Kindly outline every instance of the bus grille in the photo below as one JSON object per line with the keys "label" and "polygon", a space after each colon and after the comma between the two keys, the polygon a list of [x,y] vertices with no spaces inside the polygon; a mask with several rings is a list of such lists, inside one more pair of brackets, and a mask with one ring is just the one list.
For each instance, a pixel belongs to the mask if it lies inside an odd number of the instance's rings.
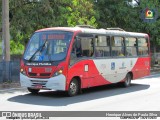
{"label": "bus grille", "polygon": [[28,73],[30,77],[31,76],[37,76],[37,74],[35,73]]}
{"label": "bus grille", "polygon": [[47,81],[34,80],[31,80],[32,84],[32,87],[34,87],[38,85],[42,85],[43,88],[46,88],[46,85]]}
{"label": "bus grille", "polygon": [[50,76],[52,74],[48,73],[41,73],[40,76]]}
{"label": "bus grille", "polygon": [[36,73],[29,73],[27,74],[31,77],[50,77],[51,73],[40,73],[39,75]]}

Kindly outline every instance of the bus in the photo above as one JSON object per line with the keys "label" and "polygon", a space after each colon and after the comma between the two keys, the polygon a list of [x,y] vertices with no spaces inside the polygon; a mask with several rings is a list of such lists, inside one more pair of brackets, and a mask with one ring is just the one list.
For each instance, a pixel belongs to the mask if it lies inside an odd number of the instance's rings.
{"label": "bus", "polygon": [[36,95],[41,89],[48,90],[63,91],[67,92],[69,96],[73,96],[78,94],[83,88],[87,88],[104,85],[115,83],[122,84],[125,88],[131,85],[131,81],[142,77],[150,75],[150,46],[149,37],[146,33],[127,32],[122,29],[118,28],[96,29],[92,27],[88,26],[78,26],[72,27],[60,27],[46,28],[35,31],[30,39],[23,56],[21,60],[20,77],[20,82],[22,87],[28,88],[28,91]]}

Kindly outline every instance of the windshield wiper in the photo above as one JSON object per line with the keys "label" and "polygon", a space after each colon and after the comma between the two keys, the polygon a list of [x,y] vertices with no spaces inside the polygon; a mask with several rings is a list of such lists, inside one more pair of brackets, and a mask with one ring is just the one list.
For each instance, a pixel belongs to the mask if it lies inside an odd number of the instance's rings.
{"label": "windshield wiper", "polygon": [[29,61],[31,62],[33,58],[36,54],[38,52],[42,50],[42,49],[45,45],[47,41],[47,38],[46,40],[35,52],[30,58]]}

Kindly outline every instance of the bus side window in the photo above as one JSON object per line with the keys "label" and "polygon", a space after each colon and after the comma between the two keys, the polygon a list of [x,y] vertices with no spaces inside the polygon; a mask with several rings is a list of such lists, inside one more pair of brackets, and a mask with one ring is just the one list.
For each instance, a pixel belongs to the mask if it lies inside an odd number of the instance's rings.
{"label": "bus side window", "polygon": [[86,38],[82,38],[81,41],[81,42],[82,56],[89,57],[91,57],[93,54],[93,39],[91,38],[84,37]]}
{"label": "bus side window", "polygon": [[80,38],[76,38],[74,41],[72,48],[72,52],[71,50],[72,56],[73,54],[77,57],[81,57],[82,55],[81,41],[81,39]]}
{"label": "bus side window", "polygon": [[76,55],[78,57],[82,57],[82,53],[81,40],[79,37],[76,41],[75,45]]}
{"label": "bus side window", "polygon": [[146,56],[149,55],[148,41],[148,39],[144,38],[138,38],[138,55],[142,56]]}
{"label": "bus side window", "polygon": [[112,56],[117,56],[115,57],[120,56],[122,56],[120,57],[125,56],[125,48],[124,37],[114,36],[111,38],[112,52]]}
{"label": "bus side window", "polygon": [[96,39],[95,40],[95,57],[109,57],[110,55],[110,37],[108,36],[98,35]]}
{"label": "bus side window", "polygon": [[76,38],[78,39],[75,39],[73,44],[72,49],[70,56],[70,65],[74,64],[77,60],[77,58],[82,56],[82,52],[81,48],[80,39]]}
{"label": "bus side window", "polygon": [[134,37],[127,37],[125,38],[126,50],[126,55],[129,56],[137,56],[137,39]]}

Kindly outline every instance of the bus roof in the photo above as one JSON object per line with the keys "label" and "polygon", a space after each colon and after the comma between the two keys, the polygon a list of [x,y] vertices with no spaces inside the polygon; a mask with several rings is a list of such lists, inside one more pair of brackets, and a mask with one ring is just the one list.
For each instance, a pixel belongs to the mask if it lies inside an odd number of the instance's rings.
{"label": "bus roof", "polygon": [[118,30],[102,29],[85,28],[77,27],[53,27],[51,28],[46,28],[35,31],[38,32],[47,31],[58,30],[67,31],[74,32],[89,33],[96,34],[107,35],[122,36],[130,36],[135,37],[133,36],[138,37],[148,37],[148,34],[143,33],[131,32],[124,31]]}

